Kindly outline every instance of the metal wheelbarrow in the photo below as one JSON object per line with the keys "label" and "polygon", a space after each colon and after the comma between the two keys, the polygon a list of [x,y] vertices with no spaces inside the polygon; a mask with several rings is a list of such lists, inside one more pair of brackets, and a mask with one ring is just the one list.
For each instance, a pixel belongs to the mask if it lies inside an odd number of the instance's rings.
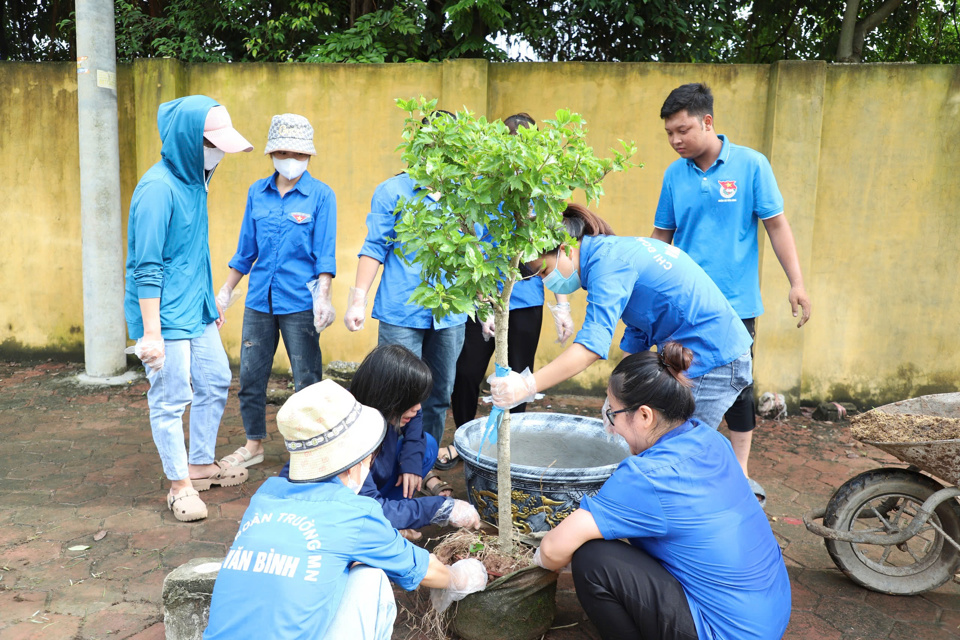
{"label": "metal wheelbarrow", "polygon": [[[864,441],[911,465],[906,468],[885,467],[866,471],[847,481],[834,494],[825,508],[815,509],[802,516],[808,531],[824,538],[827,551],[838,568],[857,584],[878,592],[896,595],[912,595],[934,589],[954,577],[960,562],[960,487],[943,485],[934,476],[953,485],[960,484],[960,439],[897,443]],[[960,419],[960,392],[918,397],[882,406],[877,410],[890,414],[918,414]]]}

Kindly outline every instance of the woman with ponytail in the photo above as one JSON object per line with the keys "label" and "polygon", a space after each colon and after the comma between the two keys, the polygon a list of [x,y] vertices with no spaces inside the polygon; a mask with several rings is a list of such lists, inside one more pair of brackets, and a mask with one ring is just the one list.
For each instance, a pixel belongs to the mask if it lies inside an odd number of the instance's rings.
{"label": "woman with ponytail", "polygon": [[[606,360],[619,320],[627,326],[619,347],[628,354],[647,351],[652,347],[674,340],[693,352],[689,373],[695,405],[694,416],[715,430],[742,389],[752,383],[750,349],[752,338],[718,287],[692,259],[676,247],[645,237],[616,237],[607,222],[581,205],[569,204],[562,219],[568,235],[577,240],[577,246],[560,245],[523,266],[524,275],[541,275],[545,287],[559,294],[570,294],[582,287],[587,291],[587,307],[584,322],[574,341],[562,354],[534,374],[523,375],[513,372],[509,376],[490,379],[494,404],[504,409],[533,399],[534,395],[576,375],[601,358]],[[746,459],[740,461],[746,475]]]}
{"label": "woman with ponytail", "polygon": [[675,342],[666,342],[657,353],[646,351],[628,356],[613,370],[602,415],[606,429],[625,438],[633,455],[622,462],[596,495],[583,498],[578,509],[545,536],[533,560],[543,568],[556,571],[570,563],[577,595],[583,607],[604,638],[682,639],[733,638],[740,640],[767,640],[783,637],[791,612],[790,584],[780,549],[727,440],[694,416],[695,404],[686,372],[695,360],[694,353]]}

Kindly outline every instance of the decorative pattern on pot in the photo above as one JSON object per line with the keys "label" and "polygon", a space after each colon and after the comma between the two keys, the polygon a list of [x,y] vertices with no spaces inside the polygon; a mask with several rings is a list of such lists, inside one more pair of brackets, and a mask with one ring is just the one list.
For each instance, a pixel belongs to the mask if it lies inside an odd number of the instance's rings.
{"label": "decorative pattern on pot", "polygon": [[[594,495],[623,459],[630,455],[628,446],[621,436],[606,434],[600,419],[564,414],[542,413],[525,413],[511,415],[511,508],[514,526],[523,534],[550,530],[576,509],[584,495]],[[495,525],[497,520],[497,466],[495,445],[486,444],[478,459],[477,448],[487,418],[479,418],[461,426],[456,433],[454,445],[463,460],[468,496],[484,521]]]}

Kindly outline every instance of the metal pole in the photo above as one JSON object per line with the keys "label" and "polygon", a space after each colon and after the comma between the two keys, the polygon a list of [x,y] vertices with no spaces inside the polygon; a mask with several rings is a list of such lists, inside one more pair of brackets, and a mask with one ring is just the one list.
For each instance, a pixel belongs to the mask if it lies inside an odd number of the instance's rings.
{"label": "metal pole", "polygon": [[84,351],[86,374],[94,379],[118,375],[126,369],[125,353],[126,333],[123,314],[124,285],[120,187],[114,5],[113,0],[76,0],[76,22],[78,65],[78,109],[81,213]]}

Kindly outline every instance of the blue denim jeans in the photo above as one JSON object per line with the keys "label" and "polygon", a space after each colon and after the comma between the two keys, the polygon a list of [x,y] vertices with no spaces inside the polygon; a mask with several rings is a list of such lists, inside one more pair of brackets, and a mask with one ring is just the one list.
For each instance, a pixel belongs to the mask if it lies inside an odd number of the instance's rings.
{"label": "blue denim jeans", "polygon": [[715,429],[719,427],[724,415],[733,404],[743,389],[752,384],[752,359],[749,351],[728,364],[717,367],[697,378],[690,379],[696,407],[693,416]]}
{"label": "blue denim jeans", "polygon": [[438,443],[442,441],[447,410],[449,406],[456,373],[456,364],[463,345],[465,324],[438,330],[430,329],[416,329],[391,325],[380,320],[378,345],[391,344],[399,344],[407,348],[424,361],[431,370],[433,377],[433,385],[430,395],[422,404],[424,431],[432,436]]}
{"label": "blue denim jeans", "polygon": [[322,360],[318,334],[314,326],[312,310],[289,314],[271,314],[245,308],[242,331],[239,398],[241,416],[247,438],[251,440],[262,440],[266,438],[266,423],[265,419],[266,391],[281,334],[291,364],[296,391],[320,381],[322,377]]}
{"label": "blue denim jeans", "polygon": [[336,613],[322,640],[390,640],[396,615],[396,606],[392,588],[384,571],[364,565],[358,565],[349,570],[346,585]]}
{"label": "blue denim jeans", "polygon": [[228,360],[215,323],[207,324],[201,336],[191,339],[164,341],[165,363],[159,371],[146,367],[150,388],[147,393],[152,433],[166,477],[171,480],[182,480],[188,478],[188,458],[184,440],[182,416],[187,405],[191,404],[189,431],[189,464],[202,465],[215,462],[215,446],[220,422],[226,403],[231,377]]}

